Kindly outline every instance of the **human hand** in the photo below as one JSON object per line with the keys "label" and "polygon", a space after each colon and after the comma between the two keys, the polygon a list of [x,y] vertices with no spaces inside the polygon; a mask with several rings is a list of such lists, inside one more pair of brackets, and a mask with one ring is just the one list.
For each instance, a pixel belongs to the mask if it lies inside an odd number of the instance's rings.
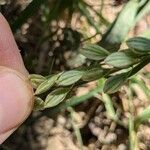
{"label": "human hand", "polygon": [[31,86],[27,78],[28,74],[28,73],[25,68],[19,51],[12,34],[9,26],[7,22],[2,15],[1,13],[0,15],[0,144],[11,134],[12,134],[17,127],[27,118],[31,111],[33,106],[33,91]]}

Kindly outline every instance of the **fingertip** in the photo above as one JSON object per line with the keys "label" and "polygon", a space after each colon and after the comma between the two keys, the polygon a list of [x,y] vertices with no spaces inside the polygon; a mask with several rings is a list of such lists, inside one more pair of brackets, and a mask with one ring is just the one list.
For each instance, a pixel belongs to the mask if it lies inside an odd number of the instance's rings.
{"label": "fingertip", "polygon": [[25,77],[18,73],[9,69],[3,68],[2,70],[0,69],[0,112],[0,135],[5,133],[19,126],[28,116],[31,113],[33,105],[33,92],[32,88]]}

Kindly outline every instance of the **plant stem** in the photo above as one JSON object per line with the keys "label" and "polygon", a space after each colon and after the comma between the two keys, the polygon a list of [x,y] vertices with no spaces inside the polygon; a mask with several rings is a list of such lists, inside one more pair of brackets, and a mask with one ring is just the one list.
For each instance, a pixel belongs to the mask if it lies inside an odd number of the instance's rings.
{"label": "plant stem", "polygon": [[70,113],[72,125],[76,136],[77,140],[79,144],[80,150],[83,150],[83,143],[82,138],[79,127],[78,126],[75,121],[75,120],[74,116],[75,112],[72,107],[69,107],[68,110]]}
{"label": "plant stem", "polygon": [[130,147],[130,150],[139,150],[138,146],[137,142],[138,144],[137,137],[135,128],[134,115],[133,109],[134,111],[133,106],[133,97],[132,92],[130,86],[129,87],[128,92],[129,102],[128,100],[130,114],[129,119],[129,127],[128,125],[129,131],[129,141],[130,145],[129,143]]}

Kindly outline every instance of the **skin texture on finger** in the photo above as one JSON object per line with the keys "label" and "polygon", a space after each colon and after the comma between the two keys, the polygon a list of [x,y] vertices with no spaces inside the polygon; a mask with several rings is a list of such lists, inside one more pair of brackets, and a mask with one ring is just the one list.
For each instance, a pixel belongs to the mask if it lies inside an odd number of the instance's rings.
{"label": "skin texture on finger", "polygon": [[16,128],[13,129],[3,134],[0,134],[0,144],[2,144],[4,140],[10,136],[16,129]]}
{"label": "skin texture on finger", "polygon": [[13,70],[3,67],[0,66],[0,144],[13,132],[8,132],[10,131],[14,131],[18,126],[22,124],[24,120],[28,117],[32,110],[33,106],[33,90],[27,78],[18,72],[14,70]]}
{"label": "skin texture on finger", "polygon": [[25,68],[21,57],[20,52],[14,39],[13,35],[9,26],[6,20],[0,12],[0,66],[5,66],[9,68],[14,69],[20,72],[25,75],[27,75],[27,72]]}
{"label": "skin texture on finger", "polygon": [[33,106],[33,90],[28,80],[27,76],[28,74],[24,66],[20,53],[17,46],[10,28],[7,22],[4,17],[0,13],[0,143],[2,143],[29,115],[31,113]]}
{"label": "skin texture on finger", "polygon": [[27,117],[30,113],[32,109],[33,105],[33,93],[32,88],[30,84],[26,78],[17,72],[13,70],[8,69],[3,67],[0,67],[0,134],[4,133],[15,127],[16,127],[22,123]]}

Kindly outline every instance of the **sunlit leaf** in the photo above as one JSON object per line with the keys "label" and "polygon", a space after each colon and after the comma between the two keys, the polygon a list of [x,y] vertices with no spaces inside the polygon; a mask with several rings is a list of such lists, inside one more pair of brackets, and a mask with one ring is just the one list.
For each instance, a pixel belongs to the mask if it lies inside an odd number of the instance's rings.
{"label": "sunlit leaf", "polygon": [[29,75],[29,80],[30,80],[33,87],[34,88],[36,89],[40,84],[46,80],[46,78],[44,76],[36,74],[33,74]]}
{"label": "sunlit leaf", "polygon": [[54,75],[50,77],[39,85],[35,92],[36,95],[41,94],[49,90],[56,82],[56,81],[60,75],[61,74],[58,74]]}
{"label": "sunlit leaf", "polygon": [[59,88],[53,91],[49,94],[47,96],[45,102],[45,108],[53,107],[57,105],[63,101],[67,95],[68,91],[69,93],[69,88]]}
{"label": "sunlit leaf", "polygon": [[148,54],[146,53],[150,53],[150,39],[142,37],[134,37],[136,38],[132,38],[127,41],[127,43],[128,47],[134,50],[134,52]]}
{"label": "sunlit leaf", "polygon": [[96,60],[101,60],[105,59],[105,57],[110,53],[108,51],[101,47],[97,45],[93,44],[89,44],[87,45],[81,49],[80,53],[89,59]]}
{"label": "sunlit leaf", "polygon": [[140,60],[137,58],[132,57],[129,53],[123,52],[116,52],[114,53],[113,53],[110,55],[105,59],[105,63],[114,67],[119,68],[125,68],[129,67],[134,64],[138,62]]}
{"label": "sunlit leaf", "polygon": [[44,109],[44,102],[41,98],[37,97],[35,97],[34,108],[35,111],[42,110]]}
{"label": "sunlit leaf", "polygon": [[77,70],[72,70],[70,71],[65,72],[58,78],[57,83],[57,84],[63,86],[67,86],[75,83],[79,80],[80,80],[83,74],[83,71]]}
{"label": "sunlit leaf", "polygon": [[[135,24],[136,20],[138,16],[139,15],[140,15],[140,11],[137,11],[141,9],[141,10],[144,9],[139,1],[133,0],[129,0],[125,5],[123,9],[120,12],[114,21],[110,26],[110,28],[108,28],[106,33],[102,36],[102,40],[100,41],[100,45],[107,49],[108,50],[112,52],[113,51],[118,51],[122,42],[123,42],[129,31]],[[138,12],[139,14],[137,14]],[[140,8],[141,7],[143,8]]]}
{"label": "sunlit leaf", "polygon": [[98,93],[101,93],[103,89],[103,85],[105,84],[103,84],[99,86],[85,94],[81,96],[74,96],[68,99],[64,102],[54,108],[53,111],[51,108],[51,113],[55,113],[61,111],[59,110],[64,110],[68,108],[69,107],[75,106],[78,105],[83,102],[87,101],[92,97]]}

